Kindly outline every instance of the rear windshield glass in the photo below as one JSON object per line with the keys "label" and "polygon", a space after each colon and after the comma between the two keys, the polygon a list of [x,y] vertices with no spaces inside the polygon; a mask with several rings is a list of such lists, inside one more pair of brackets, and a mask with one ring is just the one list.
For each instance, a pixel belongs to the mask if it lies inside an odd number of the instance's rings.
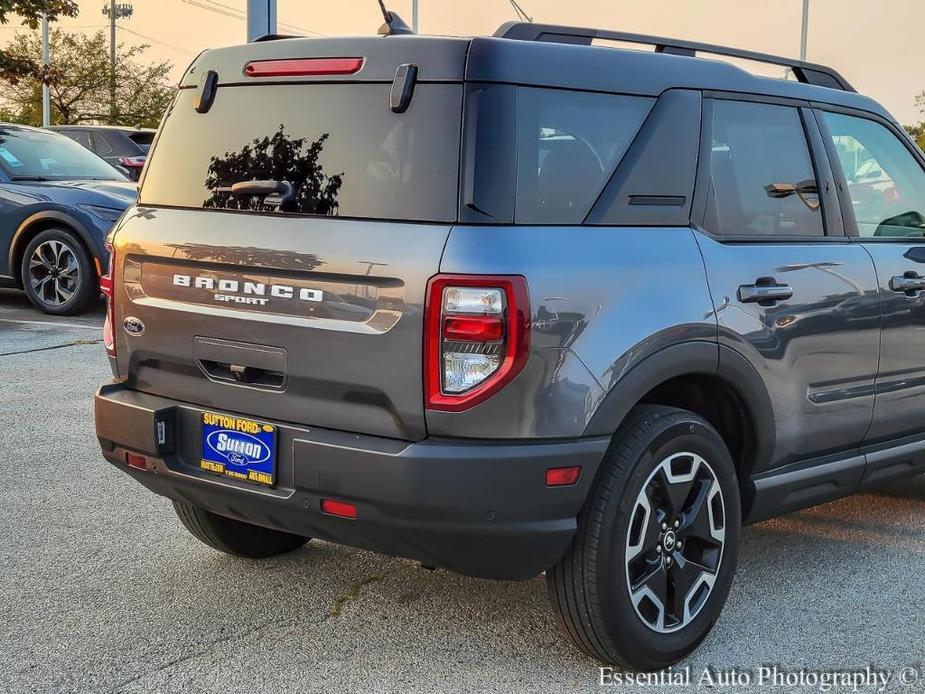
{"label": "rear windshield glass", "polygon": [[[272,214],[299,214],[405,220],[449,222],[456,218],[462,87],[456,84],[418,84],[409,110],[399,115],[389,109],[390,84],[221,86],[209,113],[199,115],[193,107],[196,89],[182,89],[165,123],[140,192],[140,204],[251,211]],[[253,194],[233,184],[251,181],[288,182],[279,195]]]}
{"label": "rear windshield glass", "polygon": [[146,131],[130,133],[128,136],[138,147],[142,153],[147,153],[154,138],[154,132]]}

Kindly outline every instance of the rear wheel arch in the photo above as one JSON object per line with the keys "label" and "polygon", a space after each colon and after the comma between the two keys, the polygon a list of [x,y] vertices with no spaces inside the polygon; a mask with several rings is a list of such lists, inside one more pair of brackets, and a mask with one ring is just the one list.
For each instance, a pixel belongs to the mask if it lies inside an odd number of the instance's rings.
{"label": "rear wheel arch", "polygon": [[59,229],[73,235],[81,245],[94,265],[100,260],[99,254],[94,247],[89,232],[78,222],[68,215],[60,212],[48,211],[36,213],[23,221],[14,233],[10,245],[8,262],[9,274],[14,277],[18,287],[22,288],[22,279],[20,269],[25,250],[33,238],[43,231],[50,229]]}
{"label": "rear wheel arch", "polygon": [[680,344],[665,348],[648,357],[632,369],[611,388],[586,429],[585,435],[614,435],[633,409],[640,404],[669,406],[691,411],[703,417],[720,433],[734,461],[741,490],[743,514],[747,517],[754,496],[750,478],[753,471],[766,468],[773,453],[775,438],[775,422],[771,401],[761,377],[748,360],[733,349],[713,343],[703,341]]}

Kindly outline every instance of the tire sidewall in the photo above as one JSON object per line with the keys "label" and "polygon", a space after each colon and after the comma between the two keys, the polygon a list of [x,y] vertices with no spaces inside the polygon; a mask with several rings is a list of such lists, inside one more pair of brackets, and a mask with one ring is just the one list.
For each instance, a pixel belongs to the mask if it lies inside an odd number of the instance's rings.
{"label": "tire sidewall", "polygon": [[[95,276],[89,256],[83,245],[75,235],[61,228],[51,228],[38,233],[27,245],[22,258],[20,270],[23,289],[29,299],[37,308],[50,315],[72,315],[85,310],[96,294],[94,280]],[[77,260],[80,283],[78,289],[66,303],[56,306],[45,303],[35,292],[31,286],[29,268],[30,260],[36,248],[41,244],[51,240],[58,241],[67,245]]]}
{"label": "tire sidewall", "polygon": [[[694,414],[683,420],[673,417],[672,422],[648,440],[618,493],[619,502],[605,505],[599,549],[597,585],[598,601],[612,628],[606,636],[622,651],[631,655],[631,662],[648,663],[652,669],[663,668],[681,659],[705,638],[722,611],[734,578],[741,522],[739,491],[733,463],[722,440],[712,428]],[[707,602],[690,624],[675,632],[662,634],[652,630],[641,621],[630,600],[625,567],[626,539],[630,521],[638,495],[655,467],[671,455],[679,452],[690,452],[703,456],[714,472],[723,492],[726,534],[719,574]]]}

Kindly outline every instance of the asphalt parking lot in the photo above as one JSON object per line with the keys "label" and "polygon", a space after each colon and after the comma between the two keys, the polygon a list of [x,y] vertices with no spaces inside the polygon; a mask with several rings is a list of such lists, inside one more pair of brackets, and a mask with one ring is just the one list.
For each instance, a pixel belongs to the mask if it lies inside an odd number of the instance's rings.
{"label": "asphalt parking lot", "polygon": [[[102,307],[88,317],[52,319],[33,311],[21,295],[0,289],[0,645],[0,692],[247,692],[519,692],[602,691],[597,663],[578,655],[561,636],[547,605],[543,579],[514,583],[483,581],[420,568],[412,562],[318,542],[283,558],[254,562],[225,557],[198,543],[182,529],[168,502],[152,495],[100,459],[93,432],[92,393],[109,372],[99,339]],[[904,668],[924,665],[925,479],[919,478],[746,529],[737,579],[722,619],[703,645],[688,662],[695,683],[704,669],[756,672],[760,665],[777,665],[783,670],[854,670],[870,666],[894,673],[887,690],[901,690],[897,675]]]}

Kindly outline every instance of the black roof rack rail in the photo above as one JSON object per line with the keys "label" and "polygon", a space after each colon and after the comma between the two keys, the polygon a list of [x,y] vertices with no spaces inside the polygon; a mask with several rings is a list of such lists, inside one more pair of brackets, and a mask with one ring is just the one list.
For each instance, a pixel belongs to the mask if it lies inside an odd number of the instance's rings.
{"label": "black roof rack rail", "polygon": [[573,27],[512,21],[504,24],[495,32],[494,37],[518,40],[588,45],[596,38],[655,46],[656,52],[693,57],[702,52],[782,66],[790,69],[799,82],[854,92],[854,88],[835,70],[825,66],[779,56],[709,44],[669,38],[599,29]]}

